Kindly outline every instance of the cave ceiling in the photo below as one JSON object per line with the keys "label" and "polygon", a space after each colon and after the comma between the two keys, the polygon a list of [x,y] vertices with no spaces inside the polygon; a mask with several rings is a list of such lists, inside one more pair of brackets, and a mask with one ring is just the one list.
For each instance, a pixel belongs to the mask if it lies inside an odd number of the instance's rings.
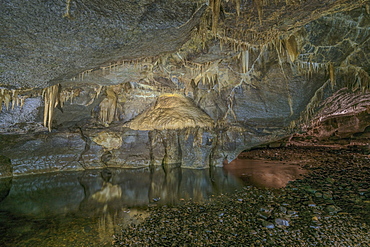
{"label": "cave ceiling", "polygon": [[[354,117],[358,123],[355,130],[360,132],[370,125],[367,121],[370,106],[370,1],[366,0],[225,0],[193,1],[135,0],[131,1],[59,0],[35,1],[5,0],[0,2],[1,44],[0,73],[0,153],[19,165],[15,168],[21,174],[28,152],[19,153],[21,148],[34,154],[38,150],[47,150],[50,145],[61,146],[64,153],[48,154],[50,159],[58,159],[61,154],[66,161],[59,161],[59,167],[81,168],[107,166],[126,166],[131,167],[165,163],[186,163],[190,167],[207,167],[225,159],[231,160],[242,150],[264,143],[274,141],[336,117]],[[337,127],[318,128],[322,135],[329,135],[341,128]],[[44,160],[33,161],[42,170]],[[74,152],[65,145],[78,146]],[[48,156],[40,151],[39,157]]]}

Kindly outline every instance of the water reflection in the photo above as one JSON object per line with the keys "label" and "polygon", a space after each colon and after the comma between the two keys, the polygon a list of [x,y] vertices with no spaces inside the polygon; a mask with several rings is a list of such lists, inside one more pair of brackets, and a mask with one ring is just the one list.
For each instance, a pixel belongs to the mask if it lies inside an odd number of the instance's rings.
{"label": "water reflection", "polygon": [[182,169],[177,166],[163,168],[159,167],[136,169],[115,169],[93,170],[81,172],[70,172],[29,176],[14,178],[10,181],[0,180],[2,200],[0,204],[0,246],[101,246],[105,243],[109,244],[113,233],[128,224],[143,221],[148,215],[147,207],[162,204],[176,204],[189,199],[197,201],[204,201],[217,194],[231,192],[243,186],[241,182],[230,175],[224,173],[223,168],[216,168],[200,170]]}
{"label": "water reflection", "polygon": [[190,199],[200,202],[205,201],[217,194],[231,192],[242,187],[242,182],[261,187],[279,188],[285,186],[287,182],[300,177],[305,171],[296,166],[272,163],[271,162],[237,159],[223,168],[201,169],[203,170],[182,169],[178,166],[144,168],[140,169],[109,169],[59,173],[21,177],[10,179],[0,179],[0,246],[100,246],[110,243],[112,235],[122,227],[132,223],[137,223],[145,219],[148,215],[147,207],[165,204],[174,205]]}
{"label": "water reflection", "polygon": [[272,161],[266,161],[243,159],[236,159],[224,166],[225,171],[243,180],[247,184],[262,188],[282,188],[286,186],[289,181],[293,181],[302,177],[302,176],[308,172],[297,165],[292,165],[286,164],[282,162]]}

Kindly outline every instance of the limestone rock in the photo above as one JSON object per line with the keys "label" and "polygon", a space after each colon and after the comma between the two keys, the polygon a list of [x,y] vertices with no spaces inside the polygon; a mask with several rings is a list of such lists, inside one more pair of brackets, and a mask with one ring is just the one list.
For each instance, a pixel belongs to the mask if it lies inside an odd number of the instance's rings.
{"label": "limestone rock", "polygon": [[171,165],[195,168],[220,166],[233,160],[243,150],[266,143],[272,143],[299,131],[311,130],[322,136],[357,137],[352,131],[363,133],[365,139],[369,108],[368,91],[370,87],[370,47],[369,43],[370,19],[366,3],[362,0],[350,1],[262,1],[257,7],[253,1],[220,1],[208,8],[203,1],[149,1],[145,0],[131,1],[60,1],[50,0],[44,1],[1,1],[1,47],[3,52],[0,63],[0,154],[10,158],[16,175],[53,171],[101,168],[106,166],[123,167],[143,167],[153,165]]}
{"label": "limestone rock", "polygon": [[13,175],[13,170],[12,165],[10,159],[2,155],[0,155],[0,178],[12,177]]}
{"label": "limestone rock", "polygon": [[104,131],[102,132],[101,132],[96,136],[92,138],[93,141],[98,144],[104,147],[104,149],[110,151],[108,150],[119,149],[122,145],[122,139],[119,135],[115,134],[117,133]]}
{"label": "limestone rock", "polygon": [[153,106],[142,113],[133,120],[124,126],[137,130],[150,130],[179,129],[199,127],[203,128],[206,127],[213,128],[213,120],[203,111],[197,107],[191,99],[179,94],[164,94],[159,97]]}

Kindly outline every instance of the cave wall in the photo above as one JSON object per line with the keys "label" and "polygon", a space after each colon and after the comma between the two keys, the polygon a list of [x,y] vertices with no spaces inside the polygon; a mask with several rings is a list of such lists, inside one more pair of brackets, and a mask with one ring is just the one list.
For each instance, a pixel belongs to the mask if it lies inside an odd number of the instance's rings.
{"label": "cave wall", "polygon": [[2,106],[0,117],[0,154],[10,159],[14,175],[56,171],[92,169],[106,167],[143,167],[153,165],[178,164],[183,167],[200,168],[219,166],[234,159],[241,151],[265,143],[276,141],[329,116],[327,105],[342,101],[342,97],[330,98],[338,92],[348,95],[356,93],[357,100],[339,106],[337,117],[342,115],[341,109],[347,109],[346,114],[360,116],[361,128],[366,129],[369,82],[369,38],[370,18],[368,1],[297,1],[289,3],[282,1],[263,1],[261,5],[256,5],[257,1],[242,1],[239,9],[234,1],[222,1],[219,9],[215,8],[215,0],[208,7],[201,1],[182,2],[148,1],[127,2],[110,0],[103,3],[92,1],[50,1],[42,2],[2,1],[4,11],[0,18],[3,24],[2,41],[3,54],[0,81],[0,102]]}
{"label": "cave wall", "polygon": [[100,1],[85,0],[69,1],[52,0],[44,1],[21,1],[7,0],[1,2],[1,37],[2,51],[0,85],[12,88],[44,88],[48,86],[70,78],[87,69],[93,69],[105,63],[123,58],[133,58],[156,55],[162,52],[174,51],[189,38],[190,31],[198,21],[205,7],[197,7],[197,1],[120,1],[116,0]]}

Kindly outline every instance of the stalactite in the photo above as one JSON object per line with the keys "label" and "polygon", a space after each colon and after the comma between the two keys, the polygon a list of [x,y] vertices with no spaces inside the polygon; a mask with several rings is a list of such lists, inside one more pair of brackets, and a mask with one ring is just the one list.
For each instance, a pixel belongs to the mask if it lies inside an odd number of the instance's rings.
{"label": "stalactite", "polygon": [[242,67],[242,73],[247,73],[249,69],[249,50],[244,50],[246,51],[242,51],[241,55]]}
{"label": "stalactite", "polygon": [[289,125],[289,128],[292,133],[293,131],[296,127],[298,127],[297,121],[293,120],[292,120]]}
{"label": "stalactite", "polygon": [[319,89],[317,89],[314,95],[311,99],[309,103],[307,105],[305,109],[301,114],[299,121],[301,123],[308,124],[310,120],[314,115],[321,101],[324,94],[324,90],[329,84],[330,83],[328,79]]}
{"label": "stalactite", "polygon": [[51,132],[52,125],[52,121],[54,110],[54,108],[58,106],[58,105],[61,106],[60,99],[60,84],[57,84],[44,89],[42,93],[42,95],[44,99],[44,126],[48,128],[49,132]]}
{"label": "stalactite", "polygon": [[237,12],[237,16],[240,16],[241,6],[241,0],[234,0],[235,4],[236,12]]}
{"label": "stalactite", "polygon": [[210,0],[210,6],[212,13],[212,31],[214,34],[215,36],[217,33],[218,23],[220,14],[221,2],[221,0]]}
{"label": "stalactite", "polygon": [[292,35],[285,41],[287,53],[289,56],[291,62],[293,63],[297,58],[299,54],[298,45],[296,39],[294,35]]}
{"label": "stalactite", "polygon": [[294,113],[293,106],[293,100],[291,95],[289,91],[288,92],[288,103],[290,110],[290,115],[291,117]]}
{"label": "stalactite", "polygon": [[[18,90],[14,89],[10,90],[3,88],[1,89],[0,90],[0,112],[2,111],[3,105],[3,103],[8,111],[9,109],[14,110],[15,106],[23,107],[25,99],[29,97],[29,95],[21,95],[29,93],[28,90]],[[10,104],[11,105],[11,109],[10,106]]]}
{"label": "stalactite", "polygon": [[335,69],[333,63],[330,63],[329,66],[329,71],[331,86],[333,90],[334,87],[336,82],[335,81]]}
{"label": "stalactite", "polygon": [[95,94],[91,99],[86,105],[87,106],[91,105],[94,101],[97,97],[98,98],[101,93],[101,91],[103,87],[104,86],[98,85],[96,86],[98,87],[94,87]]}
{"label": "stalactite", "polygon": [[111,87],[108,87],[106,90],[107,97],[99,104],[100,110],[99,114],[99,118],[103,123],[108,124],[116,120],[117,97],[116,94]]}
{"label": "stalactite", "polygon": [[352,87],[353,92],[354,91],[359,90],[362,92],[365,92],[369,90],[370,90],[370,77],[368,73],[363,69],[359,67],[352,66],[352,68],[350,68],[355,70],[354,74],[355,76],[354,83]]}
{"label": "stalactite", "polygon": [[220,61],[221,60],[216,60],[218,61],[205,63],[203,64],[193,63],[187,62],[186,67],[190,70],[190,74],[195,76],[193,79],[195,84],[198,85],[198,84],[201,80],[203,84],[213,86],[218,83],[219,72],[219,68],[218,68]]}
{"label": "stalactite", "polygon": [[223,41],[224,44],[227,44],[233,46],[233,50],[236,52],[237,52],[252,48],[260,48],[260,45],[254,45],[250,43],[240,40],[236,39],[232,37],[226,37],[228,36],[218,34],[217,37],[218,39]]}
{"label": "stalactite", "polygon": [[254,0],[257,10],[258,14],[258,18],[259,18],[260,25],[262,25],[263,11],[263,1],[261,0]]}
{"label": "stalactite", "polygon": [[290,110],[290,115],[291,117],[294,113],[293,106],[293,99],[289,90],[289,79],[284,70],[283,63],[281,56],[281,40],[276,40],[272,42],[271,42],[275,49],[278,56],[279,64],[280,67],[283,75],[285,79],[285,84],[287,93],[288,103]]}
{"label": "stalactite", "polygon": [[2,108],[3,102],[7,110],[9,110],[9,106],[11,99],[10,91],[6,89],[2,88],[1,90],[0,88],[0,113],[2,110]]}
{"label": "stalactite", "polygon": [[14,107],[17,105],[19,105],[19,101],[18,92],[17,90],[12,90],[12,108],[10,109],[14,110]]}
{"label": "stalactite", "polygon": [[72,17],[70,14],[70,8],[71,0],[67,0],[66,3],[66,10],[64,16],[63,14],[63,18],[67,18],[71,19]]}
{"label": "stalactite", "polygon": [[321,70],[325,70],[327,71],[328,71],[328,69],[330,74],[330,69],[328,64],[326,63],[307,62],[299,61],[301,60],[296,60],[297,67],[298,71],[306,77],[309,78],[313,73],[317,73]]}

